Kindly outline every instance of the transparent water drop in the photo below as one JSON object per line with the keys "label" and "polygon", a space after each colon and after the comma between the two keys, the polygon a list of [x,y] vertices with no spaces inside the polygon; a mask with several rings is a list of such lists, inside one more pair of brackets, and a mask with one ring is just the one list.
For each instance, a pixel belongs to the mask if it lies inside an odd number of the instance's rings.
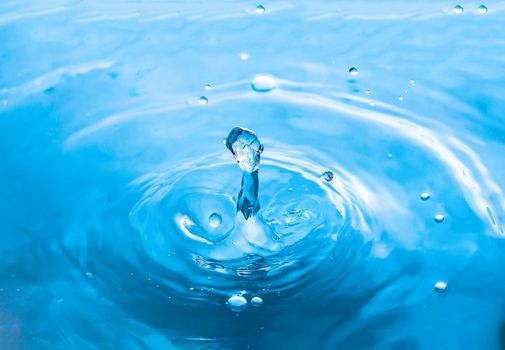
{"label": "transparent water drop", "polygon": [[254,78],[252,83],[252,87],[254,91],[261,92],[268,92],[276,88],[276,81],[274,77],[266,75],[259,75]]}
{"label": "transparent water drop", "polygon": [[208,102],[208,98],[204,96],[202,96],[198,99],[198,103],[201,105],[206,105]]}
{"label": "transparent water drop", "polygon": [[480,5],[477,10],[480,14],[484,14],[488,12],[488,8],[484,5]]}
{"label": "transparent water drop", "polygon": [[430,198],[430,194],[426,192],[425,192],[421,194],[420,197],[423,201],[425,201],[429,199]]}
{"label": "transparent water drop", "polygon": [[287,190],[289,190],[289,192],[293,192],[293,188],[291,187]]}
{"label": "transparent water drop", "polygon": [[415,80],[409,80],[409,82],[411,86],[415,86],[416,85]]}
{"label": "transparent water drop", "polygon": [[260,307],[263,303],[263,301],[261,297],[257,296],[256,296],[251,299],[251,305],[255,307]]}
{"label": "transparent water drop", "polygon": [[387,155],[387,156],[390,160],[393,156],[391,153]]}
{"label": "transparent water drop", "polygon": [[328,182],[330,182],[333,178],[334,176],[332,172],[330,171],[326,171],[320,175],[321,178]]}
{"label": "transparent water drop", "polygon": [[434,286],[434,290],[439,293],[445,293],[447,290],[447,286],[446,282],[440,281],[438,282],[436,282]]}
{"label": "transparent water drop", "polygon": [[404,97],[403,96],[399,96],[398,99],[399,101],[403,101],[404,99]]}
{"label": "transparent water drop", "polygon": [[258,170],[260,160],[260,156],[263,150],[263,146],[254,132],[248,129],[239,127],[235,127],[230,132],[226,140],[226,147],[230,150],[241,169],[250,173]]}
{"label": "transparent water drop", "polygon": [[265,7],[261,5],[258,5],[256,8],[256,13],[261,14],[263,14],[265,11]]}
{"label": "transparent water drop", "polygon": [[459,14],[463,13],[464,9],[461,5],[457,5],[453,8],[453,12],[457,14]]}
{"label": "transparent water drop", "polygon": [[221,225],[222,221],[222,217],[218,213],[214,213],[210,215],[209,220],[209,225],[214,228],[216,228]]}
{"label": "transparent water drop", "polygon": [[349,73],[353,76],[357,76],[359,73],[358,69],[354,67],[352,67],[349,69]]}
{"label": "transparent water drop", "polygon": [[248,53],[244,52],[243,52],[241,53],[240,54],[240,59],[244,61],[248,60],[249,58],[249,57]]}
{"label": "transparent water drop", "polygon": [[212,89],[212,85],[210,84],[206,84],[204,88],[208,91]]}
{"label": "transparent water drop", "polygon": [[440,214],[437,214],[434,219],[436,223],[442,223],[445,219],[444,215]]}
{"label": "transparent water drop", "polygon": [[365,94],[370,94],[370,90],[366,89],[368,90],[365,90]]}
{"label": "transparent water drop", "polygon": [[231,310],[235,312],[240,312],[246,309],[248,305],[247,300],[241,295],[233,295],[227,300],[226,304],[229,308]]}

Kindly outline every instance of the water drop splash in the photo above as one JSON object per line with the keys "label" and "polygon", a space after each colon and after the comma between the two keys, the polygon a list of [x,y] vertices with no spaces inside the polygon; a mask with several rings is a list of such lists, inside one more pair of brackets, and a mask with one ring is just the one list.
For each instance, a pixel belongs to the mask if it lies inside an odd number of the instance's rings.
{"label": "water drop splash", "polygon": [[453,12],[457,14],[459,14],[463,13],[464,9],[461,5],[457,5],[453,8]]}
{"label": "water drop splash", "polygon": [[242,178],[242,184],[237,203],[237,210],[240,210],[246,220],[255,215],[259,211],[260,207],[258,196],[259,182],[258,175],[258,171],[260,160],[260,156],[263,150],[263,146],[253,131],[239,127],[235,127],[230,132],[226,141],[226,146],[232,153],[235,159],[243,171]]}
{"label": "water drop splash", "polygon": [[442,223],[445,219],[444,215],[440,214],[437,214],[434,219],[436,223]]}
{"label": "water drop splash", "polygon": [[206,105],[208,102],[208,98],[204,96],[202,96],[198,99],[198,103],[201,105]]}
{"label": "water drop splash", "polygon": [[425,192],[421,194],[420,197],[423,201],[425,201],[429,199],[430,198],[430,194],[426,192]]}
{"label": "water drop splash", "polygon": [[263,14],[265,11],[265,7],[261,5],[258,5],[255,10],[256,13],[259,14]]}
{"label": "water drop splash", "polygon": [[255,307],[260,307],[263,303],[263,301],[261,297],[256,296],[251,299],[251,305]]}
{"label": "water drop splash", "polygon": [[477,13],[484,14],[488,12],[488,8],[484,5],[480,5],[477,10],[479,12]]}
{"label": "water drop splash", "polygon": [[268,92],[276,88],[276,81],[274,77],[266,75],[259,75],[254,78],[252,83],[252,87],[254,91],[261,92]]}
{"label": "water drop splash", "polygon": [[320,177],[326,181],[328,182],[332,181],[334,176],[332,172],[330,171],[324,171],[326,172],[322,173]]}
{"label": "water drop splash", "polygon": [[357,76],[359,73],[358,69],[354,67],[351,67],[349,70],[349,74],[353,76]]}
{"label": "water drop splash", "polygon": [[434,290],[438,293],[445,293],[447,290],[447,286],[446,282],[440,281],[438,282],[436,282],[434,286]]}
{"label": "water drop splash", "polygon": [[241,295],[233,295],[227,300],[226,304],[230,309],[231,310],[238,313],[246,309],[248,305],[247,300]]}
{"label": "water drop splash", "polygon": [[209,220],[209,225],[214,228],[216,228],[221,225],[222,221],[222,219],[221,215],[217,214],[218,213],[214,213],[210,215]]}

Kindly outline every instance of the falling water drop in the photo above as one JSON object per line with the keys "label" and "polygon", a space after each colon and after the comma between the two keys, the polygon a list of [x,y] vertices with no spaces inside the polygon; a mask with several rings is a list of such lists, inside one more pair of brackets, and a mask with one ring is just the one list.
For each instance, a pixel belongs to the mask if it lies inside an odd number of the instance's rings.
{"label": "falling water drop", "polygon": [[357,76],[359,73],[358,69],[354,67],[352,67],[349,69],[349,73],[353,76]]}
{"label": "falling water drop", "polygon": [[488,12],[488,8],[484,5],[480,5],[477,10],[480,14],[484,14]]}
{"label": "falling water drop", "polygon": [[457,14],[459,14],[463,13],[464,9],[461,5],[457,5],[453,8],[453,12]]}
{"label": "falling water drop", "polygon": [[263,14],[265,11],[265,7],[261,5],[258,5],[256,8],[256,13],[261,14]]}
{"label": "falling water drop", "polygon": [[231,310],[235,312],[240,312],[246,309],[248,304],[247,305],[247,300],[241,295],[234,295],[230,297],[226,303],[226,304],[230,309]]}
{"label": "falling water drop", "polygon": [[439,293],[445,293],[447,290],[447,284],[445,282],[441,281],[437,282],[436,282],[434,286],[434,290]]}
{"label": "falling water drop", "polygon": [[208,102],[208,98],[204,96],[202,96],[198,99],[198,103],[201,105],[206,105]]}
{"label": "falling water drop", "polygon": [[426,192],[425,192],[421,194],[420,197],[423,201],[425,201],[429,199],[430,198],[430,194]]}
{"label": "falling water drop", "polygon": [[258,92],[268,92],[276,88],[276,81],[274,77],[266,75],[258,75],[260,76],[256,76],[253,80],[252,86],[253,90],[254,90]]}
{"label": "falling water drop", "polygon": [[442,223],[445,219],[445,217],[441,214],[437,214],[434,219],[436,223]]}
{"label": "falling water drop", "polygon": [[216,228],[221,225],[222,221],[222,217],[218,213],[214,213],[210,215],[209,219],[209,223],[211,227]]}
{"label": "falling water drop", "polygon": [[330,171],[326,171],[320,175],[321,178],[328,182],[330,182],[333,178],[334,176],[332,172]]}
{"label": "falling water drop", "polygon": [[263,303],[263,301],[261,297],[256,296],[251,299],[251,305],[253,305],[255,307],[260,307]]}

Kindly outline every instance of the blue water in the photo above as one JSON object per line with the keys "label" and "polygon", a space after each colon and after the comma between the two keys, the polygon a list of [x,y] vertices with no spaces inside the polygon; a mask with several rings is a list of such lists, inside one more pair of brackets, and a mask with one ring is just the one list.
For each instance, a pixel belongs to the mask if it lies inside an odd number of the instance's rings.
{"label": "blue water", "polygon": [[[275,1],[153,2],[143,1],[3,0],[0,7],[0,349],[389,349],[505,349],[505,3],[498,1],[479,2],[419,1]],[[243,173],[223,141],[236,125],[253,130],[264,146],[258,170],[258,211],[247,220],[237,204]]]}

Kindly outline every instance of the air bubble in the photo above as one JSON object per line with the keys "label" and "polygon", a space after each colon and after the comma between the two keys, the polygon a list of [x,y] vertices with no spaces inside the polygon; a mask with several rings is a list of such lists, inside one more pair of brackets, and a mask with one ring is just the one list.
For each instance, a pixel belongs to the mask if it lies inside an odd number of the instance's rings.
{"label": "air bubble", "polygon": [[258,5],[256,8],[256,13],[261,14],[263,14],[265,11],[265,7],[261,5]]}
{"label": "air bubble", "polygon": [[260,307],[263,303],[263,301],[261,297],[256,296],[251,299],[251,305],[255,307]]}
{"label": "air bubble", "polygon": [[421,194],[420,197],[423,201],[425,201],[429,199],[430,198],[430,194],[426,192],[425,192]]}
{"label": "air bubble", "polygon": [[439,293],[445,293],[447,290],[447,286],[446,282],[440,281],[438,282],[436,282],[434,286],[434,290]]}
{"label": "air bubble", "polygon": [[209,220],[209,225],[214,228],[216,228],[221,225],[222,221],[222,217],[218,213],[214,213],[210,215]]}
{"label": "air bubble", "polygon": [[246,300],[243,296],[239,295],[234,295],[230,297],[226,303],[226,304],[230,309],[231,310],[235,312],[240,312],[246,309],[248,305]]}
{"label": "air bubble", "polygon": [[349,69],[349,73],[353,76],[357,76],[359,73],[358,69],[354,67],[352,67]]}
{"label": "air bubble", "polygon": [[441,214],[437,214],[434,219],[436,223],[442,223],[445,219],[445,217]]}
{"label": "air bubble", "polygon": [[326,171],[320,175],[321,178],[328,182],[330,182],[333,178],[334,176],[332,172],[330,171]]}
{"label": "air bubble", "polygon": [[488,12],[488,8],[484,5],[480,5],[477,10],[480,14],[484,14]]}
{"label": "air bubble", "polygon": [[457,14],[459,14],[463,13],[464,9],[461,5],[457,5],[453,8],[453,12]]}
{"label": "air bubble", "polygon": [[206,105],[208,102],[208,98],[204,96],[202,96],[198,99],[198,103],[201,105]]}
{"label": "air bubble", "polygon": [[274,77],[266,75],[258,75],[260,76],[256,76],[253,80],[252,86],[253,90],[254,90],[258,92],[268,92],[276,88],[276,81]]}

